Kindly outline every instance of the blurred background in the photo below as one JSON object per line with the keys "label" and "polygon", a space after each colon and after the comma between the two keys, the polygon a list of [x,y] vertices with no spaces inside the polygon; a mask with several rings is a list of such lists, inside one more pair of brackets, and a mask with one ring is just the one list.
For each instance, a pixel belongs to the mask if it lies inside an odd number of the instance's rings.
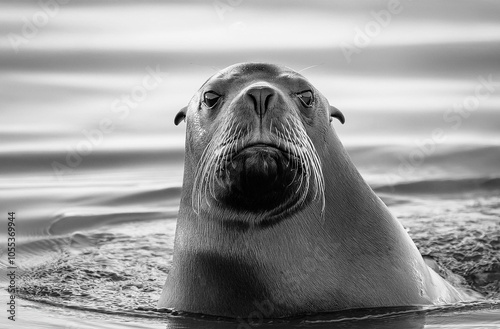
{"label": "blurred background", "polygon": [[[388,193],[384,198],[400,218],[415,216],[431,221],[436,217],[427,210],[444,204],[441,198],[452,193],[463,193],[447,203],[441,219],[450,222],[465,213],[463,206],[472,207],[463,223],[470,219],[483,223],[490,221],[498,233],[500,173],[500,2],[492,0],[464,1],[459,0],[327,1],[259,1],[237,0],[185,1],[3,0],[0,4],[0,211],[16,211],[18,220],[19,261],[44,262],[42,255],[49,250],[60,250],[57,240],[107,224],[170,218],[169,237],[171,246],[182,181],[185,125],[174,126],[173,118],[208,77],[225,67],[238,62],[261,61],[289,66],[309,79],[346,117],[345,125],[333,122],[334,128],[363,175],[379,194]],[[405,200],[406,208],[398,208],[395,200],[406,193],[413,196]],[[36,243],[48,237],[53,241],[42,247]],[[166,231],[154,224],[150,232]],[[415,194],[428,195],[425,204]],[[127,231],[129,235],[136,234],[135,228]]]}

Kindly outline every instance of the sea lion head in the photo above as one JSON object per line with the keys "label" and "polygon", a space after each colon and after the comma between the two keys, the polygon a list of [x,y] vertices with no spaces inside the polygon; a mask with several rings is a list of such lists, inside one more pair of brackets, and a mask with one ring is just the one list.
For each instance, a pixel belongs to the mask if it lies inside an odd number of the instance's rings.
{"label": "sea lion head", "polygon": [[330,105],[324,96],[300,74],[286,67],[261,63],[244,63],[233,65],[217,73],[207,80],[190,101],[189,105],[178,113],[175,119],[176,125],[185,119],[187,124],[185,179],[183,188],[190,188],[191,208],[198,214],[209,211],[217,219],[244,222],[251,225],[272,223],[302,209],[315,200],[324,208],[324,182],[321,158],[317,152],[322,146],[322,137],[331,128],[329,123],[334,117],[344,122],[342,113]]}

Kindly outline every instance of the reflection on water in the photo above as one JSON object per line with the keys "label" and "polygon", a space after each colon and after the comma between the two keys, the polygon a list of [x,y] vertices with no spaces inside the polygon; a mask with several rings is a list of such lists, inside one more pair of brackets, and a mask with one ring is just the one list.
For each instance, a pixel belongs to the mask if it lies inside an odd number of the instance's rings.
{"label": "reflection on water", "polygon": [[[499,299],[500,197],[500,57],[500,5],[489,1],[465,2],[401,1],[400,10],[390,11],[386,1],[343,2],[339,1],[234,2],[220,8],[209,2],[125,2],[73,1],[46,9],[38,1],[6,1],[0,3],[0,53],[0,210],[17,212],[17,256],[20,294],[26,299],[18,317],[25,327],[69,328],[120,327],[146,328],[235,327],[235,323],[220,323],[183,316],[159,320],[153,309],[169,269],[183,170],[185,126],[174,127],[172,118],[209,76],[234,62],[263,61],[287,65],[303,73],[346,117],[346,125],[333,125],[361,172],[409,231],[423,254],[427,254],[491,300]],[[424,313],[415,312],[359,320],[335,322],[335,326],[349,328],[364,325],[379,328],[432,328],[441,322],[458,327],[498,325],[498,306],[488,306],[449,317],[444,310]],[[329,327],[336,317],[266,324],[275,327]],[[6,258],[2,243],[0,259],[0,285],[4,288]],[[61,321],[47,316],[49,312],[57,313]]]}

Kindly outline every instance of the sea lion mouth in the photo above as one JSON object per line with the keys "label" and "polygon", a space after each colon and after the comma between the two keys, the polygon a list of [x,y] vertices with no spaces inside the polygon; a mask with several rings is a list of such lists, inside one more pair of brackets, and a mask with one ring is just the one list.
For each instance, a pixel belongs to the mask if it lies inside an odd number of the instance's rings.
{"label": "sea lion mouth", "polygon": [[208,212],[212,205],[230,212],[241,214],[246,218],[252,214],[257,221],[286,216],[301,209],[314,199],[318,199],[324,209],[324,180],[319,156],[312,142],[298,118],[285,118],[282,123],[272,125],[261,140],[257,139],[258,134],[249,126],[241,126],[230,121],[220,128],[214,139],[208,144],[200,158],[196,172],[192,194],[193,208],[197,214],[202,208]]}
{"label": "sea lion mouth", "polygon": [[246,146],[237,152],[231,159],[225,174],[230,182],[230,187],[235,189],[240,193],[248,197],[252,197],[259,193],[266,194],[282,187],[279,183],[284,177],[284,167],[287,160],[282,150],[273,145],[259,143]]}
{"label": "sea lion mouth", "polygon": [[[294,148],[289,145],[293,142],[281,140],[275,143],[266,143],[260,142],[250,143],[234,149],[234,150],[223,157],[221,167],[230,166],[235,166],[233,160],[241,156],[247,155],[268,155],[275,159],[278,157],[282,158],[282,160],[287,160],[284,164],[286,168],[290,167],[292,161],[297,160],[298,156],[294,152]],[[264,170],[265,172],[267,169],[265,166]],[[255,165],[259,165],[256,162]],[[265,165],[265,161],[263,164]]]}
{"label": "sea lion mouth", "polygon": [[263,143],[258,142],[254,143],[250,143],[240,148],[237,152],[238,153],[245,150],[250,149],[254,149],[252,148],[259,149],[278,149],[279,151],[279,147],[277,145],[268,143]]}
{"label": "sea lion mouth", "polygon": [[280,208],[292,200],[298,188],[293,178],[301,176],[301,168],[297,166],[291,166],[288,152],[274,145],[260,143],[245,146],[229,159],[217,174],[217,182],[220,188],[217,200],[233,209],[247,212],[260,213]]}

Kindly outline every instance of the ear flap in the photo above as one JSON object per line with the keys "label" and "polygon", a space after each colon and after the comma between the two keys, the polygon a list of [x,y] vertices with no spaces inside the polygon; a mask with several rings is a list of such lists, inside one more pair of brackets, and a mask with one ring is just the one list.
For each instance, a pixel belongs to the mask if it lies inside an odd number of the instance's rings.
{"label": "ear flap", "polygon": [[345,118],[342,112],[338,109],[330,105],[329,107],[330,121],[331,123],[333,117],[337,118],[343,125],[345,122]]}
{"label": "ear flap", "polygon": [[175,125],[178,125],[180,122],[185,120],[187,108],[186,106],[179,111],[175,117],[174,121]]}

